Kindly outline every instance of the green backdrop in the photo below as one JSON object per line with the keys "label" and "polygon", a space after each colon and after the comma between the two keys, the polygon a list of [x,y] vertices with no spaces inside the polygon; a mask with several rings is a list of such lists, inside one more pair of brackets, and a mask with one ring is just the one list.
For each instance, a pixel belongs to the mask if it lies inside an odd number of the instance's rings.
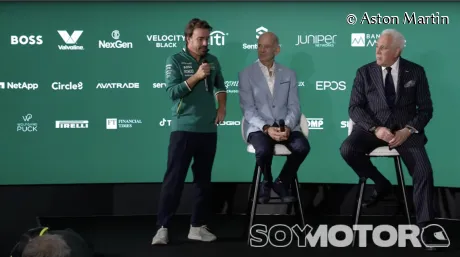
{"label": "green backdrop", "polygon": [[[163,86],[165,58],[183,48],[183,31],[187,21],[196,16],[210,22],[215,31],[210,49],[220,60],[228,89],[227,124],[219,127],[218,149],[212,179],[217,182],[247,182],[252,179],[255,157],[247,151],[241,136],[239,122],[241,118],[237,89],[238,72],[256,60],[256,36],[265,30],[274,31],[280,38],[282,50],[277,60],[297,71],[302,111],[309,118],[319,119],[310,123],[311,153],[299,170],[299,177],[302,182],[357,183],[357,177],[341,158],[339,148],[347,133],[346,123],[349,97],[356,69],[375,59],[375,40],[384,28],[397,28],[405,35],[408,44],[402,56],[424,66],[430,83],[435,113],[427,131],[429,141],[427,148],[434,167],[436,186],[456,187],[460,184],[456,129],[460,124],[455,116],[459,108],[457,88],[460,16],[458,3],[369,3],[112,3],[0,3],[0,54],[1,58],[0,81],[1,124],[0,129],[0,184],[9,184],[161,182],[165,171],[169,135],[170,101]],[[412,11],[419,15],[429,15],[435,11],[450,17],[448,25],[413,24],[347,24],[347,14],[396,15],[402,19],[405,11]],[[390,159],[374,161],[385,175],[395,183],[394,162]],[[274,176],[280,170],[285,158],[277,157],[274,161]],[[56,121],[72,121],[63,125],[56,126]],[[351,45],[364,42],[364,48]],[[410,176],[406,175],[406,181],[411,184]],[[297,44],[300,35],[302,44]],[[191,172],[186,180],[191,181]]]}

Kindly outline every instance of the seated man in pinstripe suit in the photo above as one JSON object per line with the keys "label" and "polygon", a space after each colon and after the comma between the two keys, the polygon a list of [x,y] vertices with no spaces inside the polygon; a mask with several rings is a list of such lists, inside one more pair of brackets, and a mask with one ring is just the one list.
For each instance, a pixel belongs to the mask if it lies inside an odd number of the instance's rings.
{"label": "seated man in pinstripe suit", "polygon": [[415,203],[416,221],[420,228],[424,227],[434,219],[433,196],[434,187],[432,167],[425,148],[427,140],[424,129],[433,116],[433,106],[428,83],[424,68],[401,57],[405,42],[403,35],[395,30],[389,29],[383,31],[377,43],[376,50],[376,61],[365,65],[358,69],[353,85],[349,107],[349,115],[355,124],[351,133],[341,146],[340,151],[343,158],[350,167],[361,177],[370,178],[375,184],[375,189],[370,198],[364,201],[363,207],[370,207],[390,193],[391,184],[377,169],[366,154],[381,146],[388,146],[397,150],[413,178],[414,192],[413,198]]}

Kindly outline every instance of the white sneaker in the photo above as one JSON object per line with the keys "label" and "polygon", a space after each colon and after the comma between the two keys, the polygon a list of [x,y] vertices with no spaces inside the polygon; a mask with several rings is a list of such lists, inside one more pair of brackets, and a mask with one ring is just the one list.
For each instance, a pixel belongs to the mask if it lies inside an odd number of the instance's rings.
{"label": "white sneaker", "polygon": [[210,232],[206,225],[199,227],[192,227],[191,225],[190,230],[188,235],[188,239],[195,240],[197,240],[205,242],[211,242],[216,240],[217,238],[215,235]]}
{"label": "white sneaker", "polygon": [[169,240],[168,235],[168,229],[166,228],[161,227],[157,232],[155,236],[153,237],[151,245],[164,245],[168,244]]}

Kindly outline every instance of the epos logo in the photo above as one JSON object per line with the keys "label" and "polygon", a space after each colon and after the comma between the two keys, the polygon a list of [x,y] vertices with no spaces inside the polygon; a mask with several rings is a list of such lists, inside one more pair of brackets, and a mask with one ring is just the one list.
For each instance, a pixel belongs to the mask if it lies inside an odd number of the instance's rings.
{"label": "epos logo", "polygon": [[339,90],[341,91],[346,90],[346,82],[344,81],[316,81],[316,90],[321,91],[328,90],[337,91],[335,90]]}
{"label": "epos logo", "polygon": [[225,44],[225,37],[228,36],[228,33],[225,33],[221,31],[213,31],[211,34],[210,32],[209,45],[214,46],[214,45],[219,46],[224,46]]}
{"label": "epos logo", "polygon": [[12,35],[11,38],[11,45],[19,45],[17,44],[24,45],[42,45],[43,43],[42,36],[40,35],[36,36],[34,35],[26,36],[28,35],[15,36],[17,35]]}

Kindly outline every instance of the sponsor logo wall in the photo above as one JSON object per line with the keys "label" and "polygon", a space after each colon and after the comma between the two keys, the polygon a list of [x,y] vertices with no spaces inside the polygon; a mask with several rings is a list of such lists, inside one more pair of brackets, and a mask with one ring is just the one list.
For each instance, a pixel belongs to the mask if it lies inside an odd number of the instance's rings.
{"label": "sponsor logo wall", "polygon": [[[325,183],[329,182],[356,183],[356,176],[342,160],[339,149],[348,132],[349,125],[348,108],[350,95],[358,68],[375,60],[375,51],[381,31],[386,28],[396,28],[404,34],[406,41],[403,57],[424,66],[431,88],[436,111],[428,130],[430,139],[427,150],[445,146],[441,143],[444,136],[440,124],[457,125],[442,116],[456,107],[447,107],[448,103],[457,104],[456,73],[456,57],[460,54],[453,28],[460,26],[460,19],[450,19],[451,25],[351,25],[346,22],[347,10],[365,10],[369,13],[385,13],[387,9],[368,4],[346,3],[304,3],[259,5],[255,3],[184,3],[180,5],[157,3],[152,10],[151,3],[122,3],[110,11],[100,6],[92,6],[89,12],[74,7],[70,16],[69,10],[56,7],[63,15],[40,17],[47,7],[41,6],[25,20],[14,14],[19,12],[1,4],[2,14],[10,26],[2,39],[4,47],[0,51],[5,66],[0,75],[0,97],[5,137],[16,150],[12,149],[5,158],[17,161],[7,164],[13,166],[21,162],[12,154],[20,151],[20,147],[50,144],[58,145],[74,140],[72,147],[66,152],[48,146],[49,155],[64,159],[64,154],[78,156],[87,164],[88,172],[71,167],[65,173],[81,174],[76,182],[100,181],[99,164],[114,162],[111,181],[161,182],[166,168],[167,151],[175,106],[164,79],[174,73],[173,66],[165,66],[166,57],[182,51],[186,42],[184,31],[186,19],[172,19],[170,13],[172,9],[180,13],[191,13],[205,10],[216,14],[208,20],[213,29],[208,38],[209,52],[218,58],[227,92],[227,111],[225,121],[218,124],[218,147],[212,180],[224,182],[251,182],[255,155],[247,153],[241,130],[242,113],[239,101],[239,72],[257,60],[259,38],[265,31],[278,34],[281,50],[276,59],[279,63],[295,71],[296,79],[280,77],[280,87],[291,87],[298,91],[299,100],[309,131],[308,138],[313,150],[298,173],[301,182]],[[429,14],[434,7],[439,13],[451,13],[458,7],[432,4],[418,7],[403,2],[392,7],[391,13],[419,7],[418,12]],[[17,166],[18,171],[0,178],[3,183],[20,183],[33,178],[25,166]],[[434,152],[433,163],[460,168],[458,164]],[[178,63],[186,77],[196,73],[191,60]],[[437,176],[435,182],[449,187],[455,177],[460,182],[460,175]],[[101,153],[93,156],[81,154],[108,142],[112,144]],[[261,13],[277,13],[278,23],[265,19]],[[134,162],[139,163],[129,175],[122,167]],[[451,34],[451,39],[435,45],[433,40],[441,38]],[[64,175],[56,174],[54,181],[69,182]],[[284,162],[274,158],[274,171]],[[37,170],[45,170],[54,168],[41,163]],[[385,168],[394,169],[391,163],[378,165]],[[243,9],[252,15],[236,15]],[[298,20],[299,9],[305,19]],[[421,34],[434,38],[428,42]],[[449,54],[439,55],[439,48]],[[86,17],[80,21],[74,17]],[[326,19],[326,23],[317,22]],[[31,22],[40,20],[40,24]]]}

